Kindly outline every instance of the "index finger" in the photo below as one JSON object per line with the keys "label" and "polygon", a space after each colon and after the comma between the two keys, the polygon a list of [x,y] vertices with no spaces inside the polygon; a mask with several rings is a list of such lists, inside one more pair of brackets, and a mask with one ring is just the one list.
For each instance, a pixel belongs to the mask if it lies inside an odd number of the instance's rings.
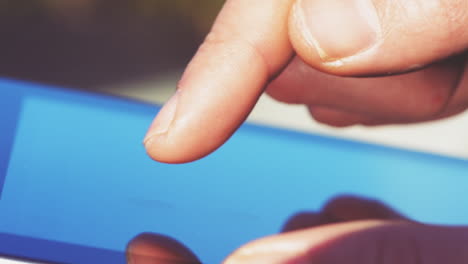
{"label": "index finger", "polygon": [[151,126],[145,139],[145,146],[149,155],[156,160],[169,163],[181,163],[196,160],[212,152],[224,143],[248,116],[269,79],[287,63],[293,52],[289,41],[287,25],[289,11],[293,0],[227,0],[213,27],[187,68],[178,86],[178,91],[165,105]]}

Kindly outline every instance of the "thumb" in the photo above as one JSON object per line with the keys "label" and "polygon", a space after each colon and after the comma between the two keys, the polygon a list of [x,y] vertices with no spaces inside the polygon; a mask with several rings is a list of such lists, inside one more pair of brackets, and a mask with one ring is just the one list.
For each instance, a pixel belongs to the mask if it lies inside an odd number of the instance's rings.
{"label": "thumb", "polygon": [[430,226],[402,221],[358,221],[345,223],[328,225],[307,230],[283,234],[255,241],[234,252],[223,264],[287,264],[300,264],[304,263],[317,264],[333,263],[338,264],[377,264],[392,263],[407,264],[468,263],[468,228],[454,227],[444,227]]}
{"label": "thumb", "polygon": [[171,163],[179,163],[192,161],[207,155],[225,142],[247,117],[254,106],[269,79],[285,65],[292,55],[292,48],[289,42],[287,24],[289,11],[293,0],[264,0],[260,1],[242,0],[228,0],[218,17],[212,30],[189,65],[179,83],[178,92],[168,102],[158,115],[150,129],[145,140],[145,147],[152,158],[159,161]]}
{"label": "thumb", "polygon": [[468,48],[468,1],[463,0],[314,0],[296,0],[290,18],[290,34],[292,43],[298,54],[303,60],[313,67],[329,73],[352,76],[365,75],[376,75],[402,72],[412,70],[461,52]]}

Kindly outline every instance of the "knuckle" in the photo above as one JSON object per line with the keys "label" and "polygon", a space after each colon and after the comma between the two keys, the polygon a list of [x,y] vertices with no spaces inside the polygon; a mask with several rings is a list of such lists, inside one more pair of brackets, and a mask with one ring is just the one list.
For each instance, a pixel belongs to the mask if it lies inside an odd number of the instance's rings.
{"label": "knuckle", "polygon": [[318,108],[309,108],[309,111],[314,120],[322,124],[327,125],[333,127],[342,128],[351,126],[356,124],[355,122],[343,116],[339,116],[334,114],[332,114],[327,111],[322,111],[322,109]]}
{"label": "knuckle", "polygon": [[418,120],[424,120],[431,119],[439,114],[444,111],[447,105],[450,95],[448,92],[440,93],[442,92],[430,91],[432,92],[422,93],[417,96],[412,100],[411,100],[408,108],[408,112],[405,114],[408,118]]}
{"label": "knuckle", "polygon": [[208,33],[203,42],[200,46],[198,50],[199,53],[203,53],[208,52],[214,48],[216,47],[220,47],[225,46],[228,42],[225,35],[217,32],[220,32],[218,31],[210,31],[212,32]]}
{"label": "knuckle", "polygon": [[259,48],[258,43],[253,42],[241,34],[235,31],[225,30],[230,25],[223,25],[223,21],[219,21],[209,34],[206,36],[204,41],[199,48],[197,53],[208,53],[212,54],[214,50],[220,50],[219,56],[226,58],[226,63],[229,63],[229,56],[242,54],[242,56],[250,58],[249,60],[253,63],[257,63],[265,70],[268,75],[271,75],[272,68],[265,56],[264,52]]}

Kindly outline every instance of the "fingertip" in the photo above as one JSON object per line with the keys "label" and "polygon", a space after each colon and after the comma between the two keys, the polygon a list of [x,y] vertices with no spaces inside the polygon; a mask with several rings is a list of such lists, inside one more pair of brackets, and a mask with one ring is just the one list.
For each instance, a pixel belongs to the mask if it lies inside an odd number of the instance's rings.
{"label": "fingertip", "polygon": [[126,251],[127,261],[130,264],[200,264],[200,262],[194,253],[190,249],[180,242],[168,236],[159,234],[149,233],[142,233],[134,238],[128,243]]}
{"label": "fingertip", "polygon": [[[181,143],[180,142],[175,135],[175,141],[168,137],[168,134],[160,134],[152,137],[145,141],[144,145],[146,152],[149,157],[155,161],[168,164],[180,164],[193,162],[197,160],[201,159],[209,154],[217,148],[214,146],[209,145],[197,144]],[[223,143],[219,143],[220,145]]]}
{"label": "fingertip", "polygon": [[292,44],[297,53],[306,63],[320,71],[341,76],[372,75],[377,74],[372,72],[375,68],[364,67],[363,63],[359,62],[362,56],[372,52],[379,44],[382,33],[380,22],[374,5],[371,0],[354,0],[350,1],[332,0],[297,0],[293,7],[289,21],[289,33]]}
{"label": "fingertip", "polygon": [[[391,1],[385,0],[297,0],[289,19],[289,33],[292,44],[297,53],[306,63],[320,71],[341,76],[384,76],[413,71],[465,51],[468,43],[467,35],[463,33],[466,27],[467,16],[462,16],[459,22],[455,22],[450,18],[459,12],[466,13],[465,6],[459,4],[465,0],[457,0],[441,6],[432,5],[430,1],[422,1],[420,5],[411,5],[412,1],[400,0]],[[434,19],[428,20],[428,16]]]}
{"label": "fingertip", "polygon": [[200,50],[188,67],[179,85],[179,92],[165,106],[157,116],[145,140],[145,146],[149,155],[155,160],[167,163],[184,163],[199,159],[209,154],[221,146],[245,120],[255,105],[268,78],[268,71],[262,58],[246,41],[230,40],[208,40]]}
{"label": "fingertip", "polygon": [[196,160],[207,155],[222,145],[245,120],[255,105],[269,79],[285,65],[292,55],[292,51],[287,32],[287,16],[293,0],[273,0],[267,1],[235,0],[226,2],[211,31],[188,66],[179,84],[179,93],[176,105],[171,112],[171,103],[165,106],[155,121],[155,126],[151,128],[145,140],[145,146],[150,157],[158,161],[169,163],[183,163]]}

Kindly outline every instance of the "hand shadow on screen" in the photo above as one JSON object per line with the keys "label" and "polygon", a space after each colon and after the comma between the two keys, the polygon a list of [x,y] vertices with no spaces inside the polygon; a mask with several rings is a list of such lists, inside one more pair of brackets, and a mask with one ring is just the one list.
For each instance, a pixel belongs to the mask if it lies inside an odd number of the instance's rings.
{"label": "hand shadow on screen", "polygon": [[[316,212],[301,212],[294,214],[286,220],[279,233],[292,232],[325,225],[354,221],[367,220],[408,220],[405,217],[378,201],[359,197],[346,195],[347,196],[338,196],[329,200],[322,209]],[[202,264],[197,257],[189,248],[180,242],[167,236],[159,234],[144,233],[131,240],[127,247],[126,255],[129,264]],[[372,234],[381,226],[349,234],[345,236],[337,237],[332,240],[327,242],[327,246],[321,248],[320,253],[325,254],[337,253],[326,249],[331,245],[337,245],[341,243],[348,243],[357,239],[366,238],[368,234]]]}

